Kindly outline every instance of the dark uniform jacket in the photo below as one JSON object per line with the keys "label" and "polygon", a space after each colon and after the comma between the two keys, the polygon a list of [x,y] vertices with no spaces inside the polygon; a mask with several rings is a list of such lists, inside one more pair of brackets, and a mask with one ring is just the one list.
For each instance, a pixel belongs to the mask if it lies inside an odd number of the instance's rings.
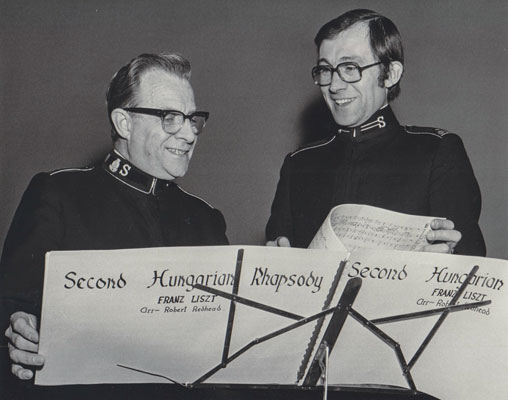
{"label": "dark uniform jacket", "polygon": [[[0,292],[3,304],[2,333],[7,328],[9,315],[16,310],[39,314],[42,291],[45,253],[50,250],[114,249],[172,246],[227,245],[228,241],[225,233],[226,225],[222,213],[203,200],[185,191],[176,183],[155,178],[136,168],[117,153],[111,152],[101,165],[88,168],[67,169],[36,175],[30,183],[16,212],[5,242],[0,268]],[[168,393],[166,385],[113,385],[49,388],[27,386],[15,381],[4,387],[11,386],[11,398],[120,398],[140,398],[161,396]]]}
{"label": "dark uniform jacket", "polygon": [[173,246],[220,245],[229,243],[225,234],[226,224],[221,213],[203,200],[185,191],[176,183],[155,178],[136,168],[117,153],[111,152],[104,163],[95,167],[59,170],[51,173],[40,173],[32,179],[16,212],[5,242],[0,268],[0,281],[2,297],[27,302],[30,311],[37,314],[43,282],[44,256],[48,250],[113,249]]}
{"label": "dark uniform jacket", "polygon": [[339,127],[337,133],[324,141],[309,145],[288,155],[284,162],[266,230],[267,240],[273,240],[279,236],[287,236],[294,247],[307,247],[329,212],[336,205],[351,203],[370,205],[408,214],[445,217],[453,221],[456,229],[462,233],[462,238],[454,252],[461,254],[485,256],[486,252],[484,241],[478,223],[481,207],[481,194],[465,149],[459,136],[440,129],[401,126],[389,106],[377,111],[365,124],[354,128]]}

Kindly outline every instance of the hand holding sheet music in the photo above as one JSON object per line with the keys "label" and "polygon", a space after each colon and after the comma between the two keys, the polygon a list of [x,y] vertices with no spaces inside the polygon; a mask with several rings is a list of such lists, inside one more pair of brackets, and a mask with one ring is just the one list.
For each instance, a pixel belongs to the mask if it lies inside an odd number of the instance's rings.
{"label": "hand holding sheet music", "polygon": [[419,251],[427,244],[426,235],[431,229],[430,223],[435,217],[409,215],[371,206],[355,204],[342,204],[332,209],[328,215],[308,248],[324,248],[332,250],[347,250],[351,251],[357,248],[370,248]]}

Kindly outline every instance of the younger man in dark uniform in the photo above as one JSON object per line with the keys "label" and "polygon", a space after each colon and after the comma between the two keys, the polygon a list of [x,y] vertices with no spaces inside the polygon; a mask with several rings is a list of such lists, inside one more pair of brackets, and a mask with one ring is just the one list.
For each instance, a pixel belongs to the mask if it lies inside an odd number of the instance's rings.
{"label": "younger man in dark uniform", "polygon": [[389,19],[369,10],[352,10],[323,25],[315,39],[318,50],[318,64],[312,69],[312,74],[338,127],[335,134],[323,142],[312,144],[288,155],[285,159],[266,231],[268,244],[291,245],[306,248],[330,210],[337,205],[347,203],[364,204],[410,214],[445,217],[449,220],[434,220],[432,224],[435,230],[427,237],[432,244],[426,247],[428,251],[451,252],[455,248],[456,253],[484,256],[486,252],[483,237],[478,224],[481,206],[480,191],[462,141],[458,136],[439,129],[400,126],[389,104],[400,93],[399,83],[403,70],[403,51],[399,31]]}

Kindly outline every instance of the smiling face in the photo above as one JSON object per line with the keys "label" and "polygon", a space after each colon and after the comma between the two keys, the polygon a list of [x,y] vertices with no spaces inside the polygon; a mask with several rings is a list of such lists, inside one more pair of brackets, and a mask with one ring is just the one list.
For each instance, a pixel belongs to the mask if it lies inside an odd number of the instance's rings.
{"label": "smiling face", "polygon": [[[341,80],[337,73],[333,74],[331,85],[321,87],[322,94],[331,112],[336,123],[343,126],[351,127],[359,125],[366,121],[379,109],[387,103],[387,88],[379,86],[378,78],[381,72],[381,65],[362,70],[362,79],[354,83],[347,83]],[[335,38],[323,40],[319,49],[318,64],[336,67],[340,62],[352,61],[357,63],[360,67],[377,62],[370,45],[368,24],[364,22],[359,22],[339,33]]]}
{"label": "smiling face", "polygon": [[[132,164],[146,173],[158,178],[169,180],[185,175],[197,141],[197,137],[192,130],[190,121],[186,120],[181,129],[176,134],[168,134],[163,130],[160,117],[148,115],[128,113],[128,134],[123,136],[125,140],[119,140],[117,148]],[[177,110],[187,114],[196,111],[194,95],[190,82],[160,69],[155,69],[145,72],[141,77],[139,87],[136,94],[136,107]]]}

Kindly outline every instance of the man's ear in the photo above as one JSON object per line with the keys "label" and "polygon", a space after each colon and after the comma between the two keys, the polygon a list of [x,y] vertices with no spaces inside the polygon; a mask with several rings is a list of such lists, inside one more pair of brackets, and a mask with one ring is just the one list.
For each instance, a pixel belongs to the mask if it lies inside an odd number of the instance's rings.
{"label": "man's ear", "polygon": [[117,132],[121,137],[125,139],[129,139],[131,134],[132,128],[132,119],[128,112],[119,108],[115,108],[111,113],[111,119],[115,127]]}
{"label": "man's ear", "polygon": [[388,75],[384,82],[386,88],[389,88],[395,85],[400,81],[403,71],[403,64],[398,61],[392,61],[389,66]]}

